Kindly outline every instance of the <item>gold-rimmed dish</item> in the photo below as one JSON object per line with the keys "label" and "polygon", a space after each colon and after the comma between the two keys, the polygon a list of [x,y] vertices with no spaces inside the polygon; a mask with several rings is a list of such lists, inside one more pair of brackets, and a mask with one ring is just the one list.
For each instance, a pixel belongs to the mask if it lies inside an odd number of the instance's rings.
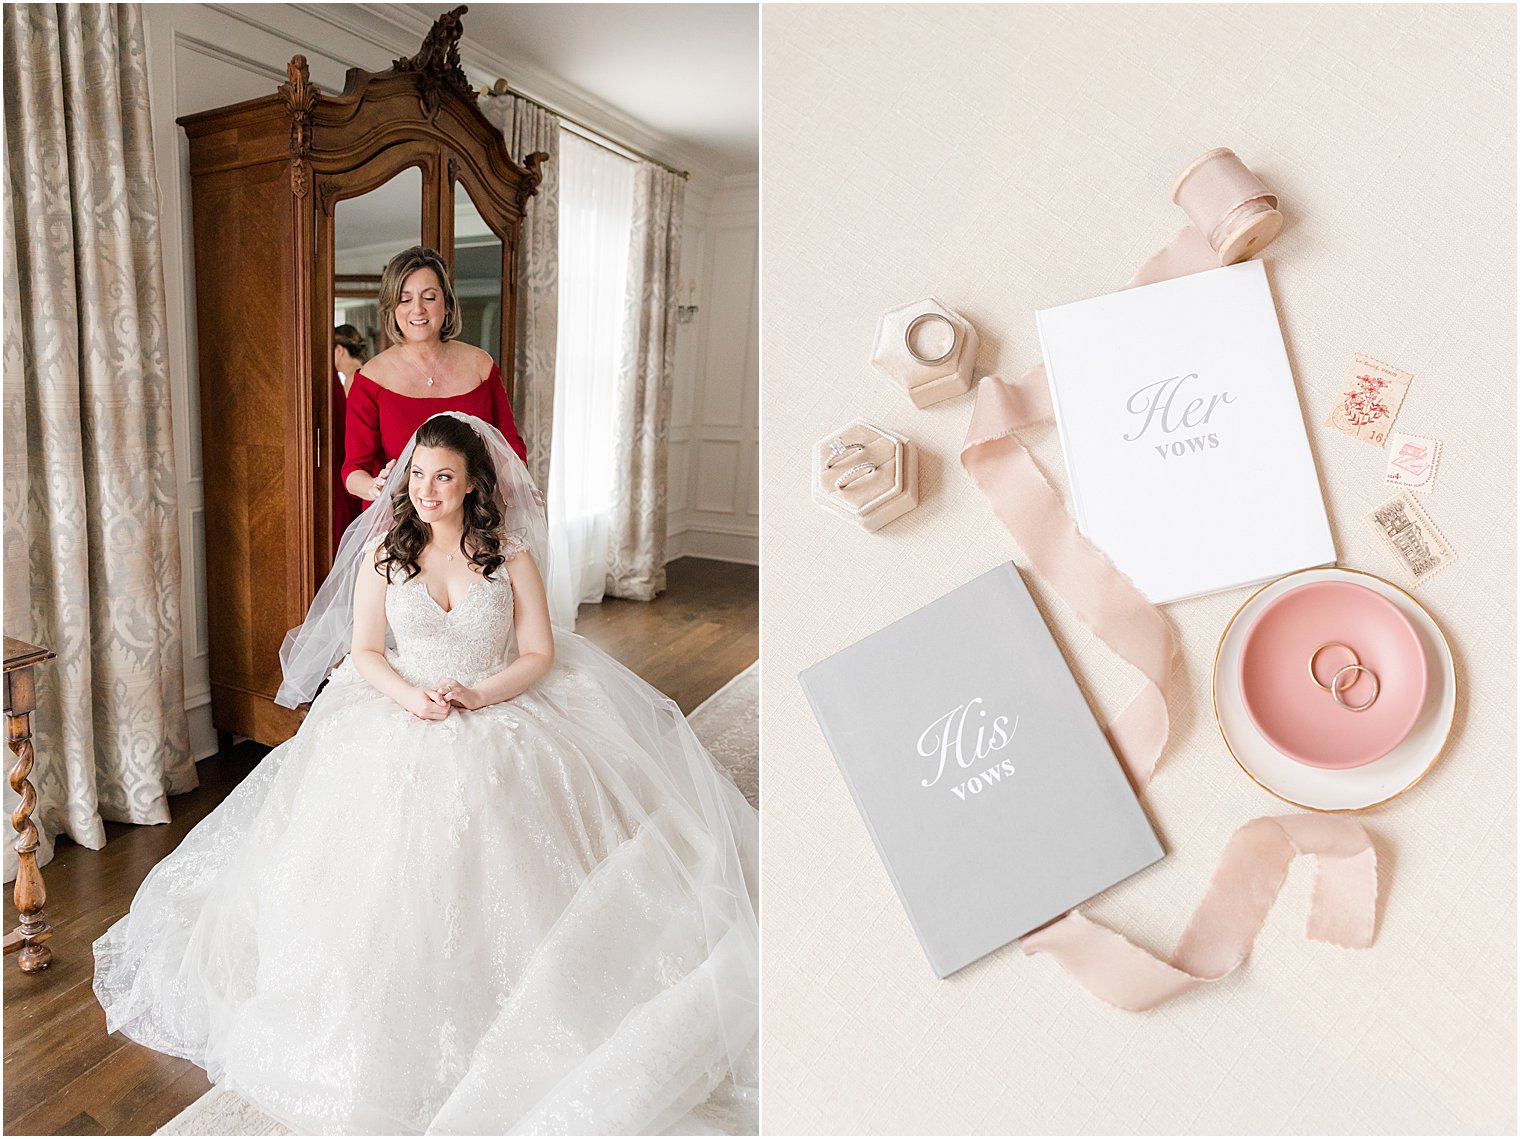
{"label": "gold-rimmed dish", "polygon": [[[1359,571],[1332,568],[1301,571],[1276,580],[1257,590],[1236,612],[1221,635],[1214,661],[1211,684],[1215,720],[1227,748],[1242,772],[1271,794],[1293,805],[1320,811],[1360,811],[1385,803],[1418,783],[1442,755],[1454,719],[1458,683],[1451,648],[1433,618],[1411,595],[1386,580]],[[1277,598],[1302,585],[1319,581],[1345,581],[1370,589],[1397,606],[1415,628],[1425,652],[1429,683],[1423,706],[1412,730],[1397,747],[1376,761],[1355,768],[1336,770],[1315,768],[1295,761],[1274,748],[1251,721],[1240,693],[1240,655],[1245,632],[1260,613]]]}

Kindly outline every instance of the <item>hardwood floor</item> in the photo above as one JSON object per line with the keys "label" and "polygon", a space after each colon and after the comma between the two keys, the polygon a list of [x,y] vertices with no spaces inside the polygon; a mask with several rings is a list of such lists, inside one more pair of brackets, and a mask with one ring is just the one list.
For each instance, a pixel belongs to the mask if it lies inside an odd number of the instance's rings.
{"label": "hardwood floor", "polygon": [[[4,958],[4,1131],[8,1134],[150,1134],[209,1089],[204,1072],[189,1062],[156,1053],[105,1031],[104,1016],[93,996],[91,943],[124,913],[144,876],[255,767],[267,749],[249,741],[198,764],[199,788],[171,800],[173,823],[157,827],[107,823],[107,845],[97,853],[60,840],[54,860],[43,871],[49,898],[46,911],[54,927],[52,965],[41,974],[22,976],[11,957]],[[667,592],[651,603],[612,600],[582,608],[576,630],[673,698],[687,714],[758,656],[758,572],[756,568],[685,557],[669,564]],[[5,929],[14,928],[18,918],[7,887],[4,908]]]}
{"label": "hardwood floor", "polygon": [[688,716],[701,702],[758,658],[758,568],[698,558],[680,558],[667,565],[667,591],[650,603],[608,599],[597,605],[583,605],[578,614],[576,630],[674,700]]}
{"label": "hardwood floor", "polygon": [[[145,875],[252,770],[268,749],[250,741],[198,764],[199,788],[171,799],[172,822],[164,827],[106,823],[107,844],[97,853],[60,839],[54,860],[43,871],[49,897],[46,911],[54,927],[52,963],[46,971],[29,976],[21,974],[10,957],[4,960],[4,1128],[7,1134],[150,1134],[210,1088],[202,1070],[186,1061],[158,1054],[105,1031],[104,1016],[92,993],[93,960],[89,946],[125,911]],[[16,915],[9,889],[5,893],[5,928],[15,928]]]}

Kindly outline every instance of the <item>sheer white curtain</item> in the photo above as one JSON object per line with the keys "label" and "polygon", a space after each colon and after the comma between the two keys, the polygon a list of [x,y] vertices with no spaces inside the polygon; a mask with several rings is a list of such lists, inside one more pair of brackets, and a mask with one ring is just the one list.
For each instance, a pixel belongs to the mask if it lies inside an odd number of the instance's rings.
{"label": "sheer white curtain", "polygon": [[608,523],[615,483],[613,418],[623,346],[624,306],[631,232],[635,164],[568,131],[562,131],[559,161],[559,309],[550,475],[548,497],[550,544],[549,601],[556,621],[572,626],[578,604],[602,600],[608,561]]}

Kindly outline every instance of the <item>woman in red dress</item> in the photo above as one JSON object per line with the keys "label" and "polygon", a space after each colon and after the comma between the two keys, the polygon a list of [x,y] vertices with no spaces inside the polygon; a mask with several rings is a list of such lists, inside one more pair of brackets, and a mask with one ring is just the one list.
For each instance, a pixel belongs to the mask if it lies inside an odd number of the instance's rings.
{"label": "woman in red dress", "polygon": [[355,497],[372,502],[380,491],[396,457],[425,420],[445,410],[472,414],[498,428],[521,459],[527,451],[518,431],[498,367],[487,352],[456,339],[460,330],[459,305],[440,254],[418,245],[395,255],[383,271],[378,304],[387,347],[355,374],[347,392],[345,459],[341,470],[344,487]]}

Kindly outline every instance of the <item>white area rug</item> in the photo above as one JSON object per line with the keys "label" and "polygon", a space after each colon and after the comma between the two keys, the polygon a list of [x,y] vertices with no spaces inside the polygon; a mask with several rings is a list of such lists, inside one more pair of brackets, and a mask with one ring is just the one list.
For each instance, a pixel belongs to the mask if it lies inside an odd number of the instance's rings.
{"label": "white area rug", "polygon": [[294,1134],[284,1126],[258,1110],[230,1090],[214,1087],[155,1133],[161,1135],[232,1136],[282,1136]]}
{"label": "white area rug", "polygon": [[[758,713],[759,667],[758,661],[732,679],[693,711],[689,719],[695,733],[754,806],[758,801]],[[280,1136],[294,1134],[231,1091],[214,1087],[159,1130],[158,1135],[233,1136]],[[721,1129],[740,1116],[739,1111],[715,1111],[708,1121]]]}
{"label": "white area rug", "polygon": [[750,803],[758,808],[759,781],[758,762],[758,721],[759,665],[757,661],[732,679],[694,710],[689,719],[693,730],[721,767],[728,772]]}

